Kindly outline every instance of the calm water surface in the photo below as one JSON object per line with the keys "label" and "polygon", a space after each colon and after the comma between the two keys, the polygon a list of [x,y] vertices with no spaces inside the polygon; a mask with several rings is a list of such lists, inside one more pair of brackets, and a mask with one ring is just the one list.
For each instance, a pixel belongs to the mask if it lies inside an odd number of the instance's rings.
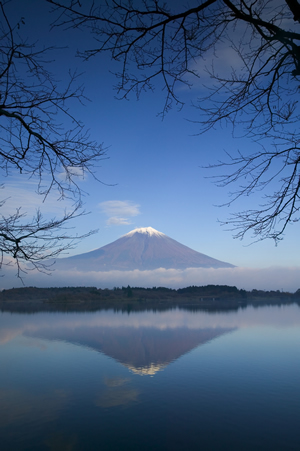
{"label": "calm water surface", "polygon": [[152,311],[127,313],[108,311],[81,313],[48,313],[22,314],[0,313],[0,451],[13,450],[191,450],[300,450],[300,307],[293,305],[255,308],[249,307],[235,311],[221,312],[190,311],[177,309],[161,312]]}

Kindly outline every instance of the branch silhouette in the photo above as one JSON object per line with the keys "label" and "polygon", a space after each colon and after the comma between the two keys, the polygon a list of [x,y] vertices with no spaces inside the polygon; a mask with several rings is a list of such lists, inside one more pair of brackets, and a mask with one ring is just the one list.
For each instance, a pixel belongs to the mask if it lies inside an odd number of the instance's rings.
{"label": "branch silhouette", "polygon": [[11,257],[17,267],[18,277],[27,270],[22,264],[30,263],[31,267],[42,271],[46,270],[46,259],[55,256],[73,246],[78,240],[96,231],[91,231],[81,236],[68,234],[66,226],[71,220],[85,213],[82,209],[82,192],[78,182],[78,174],[90,174],[96,178],[95,174],[97,163],[105,157],[105,150],[102,145],[92,140],[84,125],[72,113],[69,102],[75,100],[82,103],[85,99],[83,86],[78,85],[78,74],[69,72],[68,80],[63,88],[48,69],[51,64],[50,55],[54,48],[39,48],[22,37],[24,19],[12,26],[6,13],[6,2],[1,1],[0,6],[0,46],[0,167],[3,176],[26,177],[36,182],[36,191],[46,201],[50,193],[56,190],[59,199],[71,199],[73,206],[70,212],[65,212],[61,218],[45,219],[38,210],[33,218],[28,219],[26,213],[26,205],[21,206],[13,213],[7,213],[6,207],[9,199],[0,201],[2,215],[0,221],[0,243],[1,265],[5,264],[5,257]]}
{"label": "branch silhouette", "polygon": [[[134,2],[114,0],[105,2],[95,1],[82,3],[76,0],[47,0],[58,15],[53,25],[84,30],[95,38],[95,46],[80,53],[82,57],[88,59],[109,51],[112,58],[120,64],[121,69],[116,74],[118,82],[117,91],[120,98],[126,98],[134,92],[139,99],[143,91],[152,90],[159,84],[164,87],[164,102],[161,114],[165,115],[173,105],[183,108],[180,86],[192,87],[196,81],[198,85],[204,79],[199,98],[195,98],[194,103],[200,114],[199,122],[200,134],[221,125],[232,127],[233,133],[247,137],[260,146],[258,151],[251,154],[242,153],[210,167],[222,166],[228,171],[218,179],[221,186],[234,185],[233,199],[262,190],[267,193],[258,208],[233,215],[228,221],[237,238],[243,238],[249,231],[255,239],[273,238],[277,243],[283,236],[288,224],[299,220],[299,148],[300,136],[298,128],[300,117],[299,105],[300,49],[300,6],[297,0],[255,0],[251,2],[223,0],[199,1],[195,7],[190,8],[156,0]],[[237,64],[233,68],[227,60],[225,66],[217,68],[225,48],[234,53]]]}

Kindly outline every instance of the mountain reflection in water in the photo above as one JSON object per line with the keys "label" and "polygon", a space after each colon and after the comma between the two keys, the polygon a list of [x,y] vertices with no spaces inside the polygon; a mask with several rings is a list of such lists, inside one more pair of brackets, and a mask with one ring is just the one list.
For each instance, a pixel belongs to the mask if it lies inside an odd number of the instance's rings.
{"label": "mountain reflection in water", "polygon": [[0,311],[0,451],[90,450],[173,451],[192,450],[299,451],[300,395],[299,375],[300,371],[300,307],[295,304],[289,305],[241,308],[235,311],[210,312],[175,309],[164,311],[143,311],[127,313],[104,310],[93,312],[40,312],[36,314],[20,314]]}
{"label": "mountain reflection in water", "polygon": [[74,344],[87,347],[102,353],[116,360],[128,368],[134,373],[142,375],[153,375],[164,368],[170,363],[200,345],[204,344],[213,339],[219,336],[234,330],[233,328],[208,328],[190,329],[187,327],[182,327],[161,329],[154,327],[141,327],[117,326],[119,327],[94,326],[92,327],[79,325],[73,328],[57,327],[49,327],[42,330],[38,330],[26,334],[30,336],[50,340],[62,340]]}

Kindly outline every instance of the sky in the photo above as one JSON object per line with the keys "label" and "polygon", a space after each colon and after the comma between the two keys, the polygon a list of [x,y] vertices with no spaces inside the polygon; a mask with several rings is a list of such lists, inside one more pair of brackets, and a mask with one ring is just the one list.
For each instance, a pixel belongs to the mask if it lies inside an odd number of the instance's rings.
{"label": "sky", "polygon": [[[83,50],[93,44],[89,33],[76,30],[49,29],[54,16],[49,13],[49,5],[40,0],[13,0],[7,7],[7,13],[13,22],[25,17],[25,24],[20,31],[41,46],[55,45],[63,48],[52,53],[49,69],[63,83],[70,68],[82,73],[80,81],[85,85],[85,94],[89,100],[83,105],[71,103],[72,112],[86,124],[92,138],[102,143],[107,150],[105,158],[96,172],[99,182],[88,176],[79,183],[84,192],[84,208],[89,214],[73,221],[73,232],[83,234],[92,229],[98,229],[98,233],[80,242],[68,255],[83,253],[104,246],[137,227],[152,227],[191,248],[214,258],[232,263],[239,268],[234,272],[205,272],[173,273],[131,274],[93,274],[86,281],[79,275],[69,275],[70,279],[54,274],[49,278],[29,273],[24,280],[26,285],[46,286],[63,285],[68,280],[75,284],[105,286],[120,286],[128,280],[133,285],[150,285],[182,286],[191,284],[224,283],[242,288],[279,289],[294,291],[300,286],[299,242],[298,235],[299,223],[290,224],[283,240],[277,247],[271,240],[254,243],[251,235],[242,241],[233,238],[233,234],[220,224],[234,212],[257,206],[260,201],[259,194],[239,200],[230,207],[219,207],[229,201],[230,187],[221,188],[216,186],[212,177],[217,173],[215,169],[204,168],[225,159],[225,152],[254,152],[254,143],[246,139],[233,138],[230,128],[218,128],[199,136],[198,111],[191,105],[202,93],[203,88],[198,82],[190,89],[182,89],[180,95],[186,106],[179,112],[175,107],[162,119],[158,115],[164,104],[164,94],[159,83],[154,92],[144,93],[138,101],[133,95],[127,100],[117,100],[114,88],[116,81],[113,72],[121,68],[106,55],[98,56],[86,62],[75,56],[76,50]],[[21,205],[30,217],[39,205],[45,214],[59,217],[66,208],[71,208],[70,202],[59,202],[55,192],[50,195],[44,204],[35,191],[35,181],[12,172],[10,176],[4,179],[3,198],[11,197],[2,210],[5,214]],[[23,285],[15,276],[15,269],[4,269],[5,277],[0,279],[1,288]],[[229,49],[224,49],[219,63],[225,66],[232,56]],[[202,81],[207,77],[201,67]]]}

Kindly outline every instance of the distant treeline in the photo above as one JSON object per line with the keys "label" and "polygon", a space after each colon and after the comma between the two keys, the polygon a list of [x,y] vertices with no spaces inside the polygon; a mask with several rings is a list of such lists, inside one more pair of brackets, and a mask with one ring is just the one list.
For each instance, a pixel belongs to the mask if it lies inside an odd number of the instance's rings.
{"label": "distant treeline", "polygon": [[115,287],[111,289],[106,288],[104,289],[93,287],[77,287],[47,288],[27,287],[4,290],[0,291],[0,302],[10,301],[53,302],[59,302],[105,300],[120,300],[129,298],[139,300],[154,300],[165,299],[180,300],[184,299],[188,300],[192,298],[198,301],[209,301],[236,300],[241,301],[265,299],[282,300],[282,299],[293,300],[300,300],[300,288],[294,293],[275,291],[256,290],[248,291],[233,286],[221,285],[191,286],[178,289],[174,289],[163,287],[154,287],[150,288],[138,287],[132,287],[128,285],[127,287]]}

